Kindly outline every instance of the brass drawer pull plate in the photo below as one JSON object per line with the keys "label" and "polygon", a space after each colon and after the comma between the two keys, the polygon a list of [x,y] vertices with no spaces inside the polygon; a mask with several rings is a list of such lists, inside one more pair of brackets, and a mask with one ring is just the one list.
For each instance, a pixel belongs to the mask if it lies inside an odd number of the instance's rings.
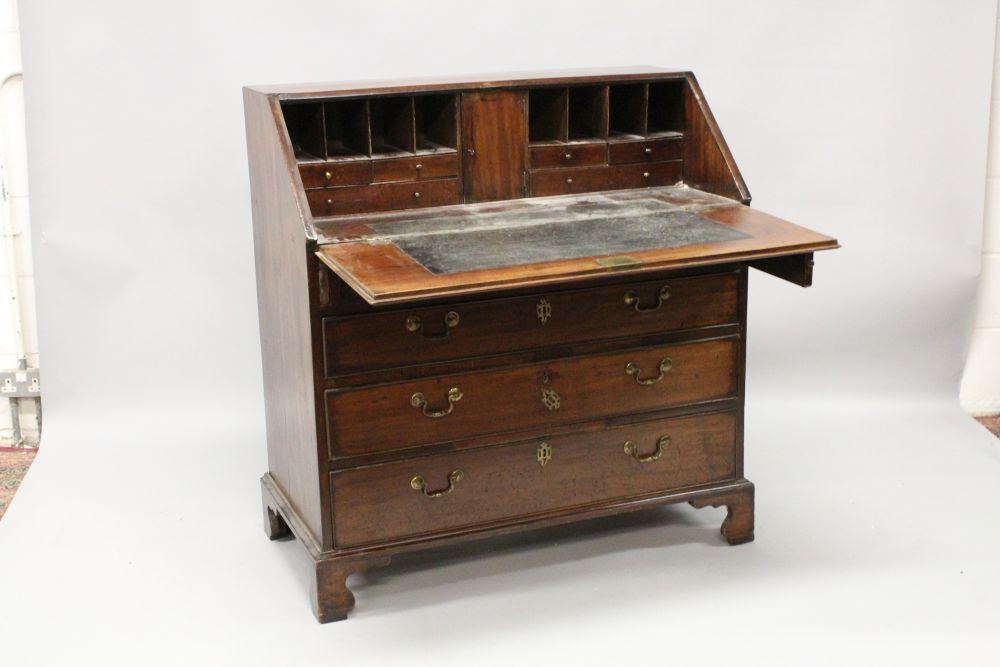
{"label": "brass drawer pull plate", "polygon": [[433,340],[438,340],[447,338],[451,329],[457,326],[460,321],[460,317],[458,313],[454,311],[450,311],[444,316],[445,331],[441,334],[428,335],[423,330],[423,323],[419,316],[412,315],[407,318],[405,324],[407,330],[411,332],[419,332],[422,338]]}
{"label": "brass drawer pull plate", "polygon": [[431,418],[439,418],[444,417],[452,413],[455,404],[464,396],[458,387],[454,387],[449,389],[447,397],[448,403],[448,408],[441,410],[429,410],[427,402],[423,394],[418,391],[411,396],[410,403],[413,407],[420,409],[422,414],[426,417]]}
{"label": "brass drawer pull plate", "polygon": [[664,449],[670,445],[671,438],[665,435],[660,437],[657,442],[655,451],[647,455],[640,455],[636,444],[632,441],[626,441],[623,448],[625,453],[639,463],[648,463],[660,459],[663,454]]}
{"label": "brass drawer pull plate", "polygon": [[641,307],[639,298],[636,292],[632,290],[626,291],[624,295],[624,301],[627,305],[631,305],[636,312],[650,312],[658,310],[671,295],[671,291],[669,285],[665,285],[659,290],[656,305]]}
{"label": "brass drawer pull plate", "polygon": [[628,362],[625,367],[625,373],[633,377],[638,384],[643,385],[652,385],[661,381],[665,375],[672,367],[672,360],[669,358],[663,358],[658,366],[659,374],[653,378],[642,379],[639,377],[641,372],[638,366],[635,362]]}
{"label": "brass drawer pull plate", "polygon": [[454,489],[456,485],[464,479],[464,472],[460,469],[455,469],[448,475],[448,486],[442,490],[436,491],[428,491],[426,487],[426,483],[423,477],[419,475],[413,477],[410,482],[411,488],[421,493],[429,498],[438,498],[450,494]]}

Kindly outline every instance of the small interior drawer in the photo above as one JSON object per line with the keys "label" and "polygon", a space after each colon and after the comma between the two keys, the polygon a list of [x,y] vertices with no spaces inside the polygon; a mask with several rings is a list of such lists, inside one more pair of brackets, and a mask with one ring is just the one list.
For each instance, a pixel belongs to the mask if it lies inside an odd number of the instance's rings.
{"label": "small interior drawer", "polygon": [[610,168],[612,173],[611,179],[617,188],[636,188],[672,185],[682,180],[682,169],[683,163],[680,159],[663,162],[621,165],[616,165]]}
{"label": "small interior drawer", "polygon": [[459,203],[460,197],[460,186],[457,178],[410,182],[383,183],[366,186],[354,186],[308,190],[306,194],[309,201],[310,208],[314,216],[327,216],[367,212],[449,205]]}
{"label": "small interior drawer", "polygon": [[461,373],[360,387],[327,390],[325,397],[330,452],[332,459],[489,435],[662,409],[734,396],[737,386],[738,339],[732,336],[699,342],[651,346],[622,351],[566,358],[508,368]]}
{"label": "small interior drawer", "polygon": [[533,169],[546,168],[559,168],[608,164],[607,145],[604,141],[599,143],[575,143],[546,146],[534,146],[530,148],[530,164]]}
{"label": "small interior drawer", "polygon": [[378,182],[409,181],[441,178],[455,176],[459,173],[459,162],[457,152],[451,154],[405,158],[385,159],[375,160],[373,164],[373,181]]}
{"label": "small interior drawer", "polygon": [[352,185],[364,185],[372,182],[372,166],[368,160],[352,160],[333,163],[328,162],[316,164],[300,165],[299,169],[304,188],[308,189]]}
{"label": "small interior drawer", "polygon": [[558,169],[531,170],[530,175],[530,196],[547,196],[588,192],[607,189],[609,182],[609,168],[604,166]]}
{"label": "small interior drawer", "polygon": [[731,479],[736,476],[736,413],[718,413],[653,421],[549,437],[544,436],[507,445],[462,451],[339,471],[331,473],[337,546],[355,546],[505,520],[591,503],[669,491]]}
{"label": "small interior drawer", "polygon": [[670,138],[666,139],[615,142],[609,143],[609,153],[608,157],[611,164],[629,163],[659,161],[679,159],[683,158],[683,138]]}

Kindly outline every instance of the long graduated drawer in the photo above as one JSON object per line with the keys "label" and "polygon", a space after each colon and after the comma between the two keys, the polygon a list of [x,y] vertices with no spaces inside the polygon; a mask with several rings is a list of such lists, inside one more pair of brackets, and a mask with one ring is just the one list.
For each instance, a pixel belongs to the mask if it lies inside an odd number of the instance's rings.
{"label": "long graduated drawer", "polygon": [[329,377],[378,369],[430,363],[592,340],[634,336],[739,322],[737,272],[710,275],[694,276],[512,298],[477,301],[437,307],[404,309],[386,313],[323,318],[324,366]]}
{"label": "long graduated drawer", "polygon": [[331,473],[337,546],[356,546],[490,522],[515,520],[519,517],[606,500],[672,490],[735,478],[736,470],[736,412],[718,413],[639,423],[547,438],[541,437],[514,444],[447,453]]}
{"label": "long graduated drawer", "polygon": [[641,348],[611,353],[576,357],[497,370],[459,374],[357,388],[327,391],[326,398],[330,456],[334,458],[403,448],[510,431],[543,428],[557,424],[623,414],[638,413],[733,396],[737,390],[738,336],[700,342]]}

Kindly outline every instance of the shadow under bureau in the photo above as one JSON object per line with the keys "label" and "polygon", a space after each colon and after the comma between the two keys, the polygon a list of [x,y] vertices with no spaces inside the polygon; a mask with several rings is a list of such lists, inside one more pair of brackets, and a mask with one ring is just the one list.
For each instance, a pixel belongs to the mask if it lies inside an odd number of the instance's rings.
{"label": "shadow under bureau", "polygon": [[245,92],[269,466],[262,480],[265,528],[271,539],[295,533],[314,561],[313,607],[320,621],[342,620],[355,603],[345,578],[404,551],[668,503],[728,507],[721,533],[732,545],[753,540],[753,486],[743,475],[743,413],[748,268],[753,267],[805,287],[811,283],[814,251],[838,247],[835,240],[750,208],[748,191],[692,73],[636,68],[451,80],[246,88]]}

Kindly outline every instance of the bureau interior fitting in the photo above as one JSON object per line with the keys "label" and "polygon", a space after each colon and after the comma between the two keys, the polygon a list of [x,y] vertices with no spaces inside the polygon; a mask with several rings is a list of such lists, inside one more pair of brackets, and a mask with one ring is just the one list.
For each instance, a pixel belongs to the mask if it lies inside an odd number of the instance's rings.
{"label": "bureau interior fitting", "polygon": [[751,208],[749,191],[691,72],[630,68],[457,79],[247,87],[245,94],[269,469],[262,479],[265,532],[273,539],[294,534],[312,557],[312,605],[319,621],[343,620],[354,605],[347,575],[387,563],[394,554],[671,503],[727,507],[721,535],[732,545],[753,540],[753,485],[743,476],[747,271],[755,268],[802,287],[812,284],[813,252],[838,247],[835,240]]}

